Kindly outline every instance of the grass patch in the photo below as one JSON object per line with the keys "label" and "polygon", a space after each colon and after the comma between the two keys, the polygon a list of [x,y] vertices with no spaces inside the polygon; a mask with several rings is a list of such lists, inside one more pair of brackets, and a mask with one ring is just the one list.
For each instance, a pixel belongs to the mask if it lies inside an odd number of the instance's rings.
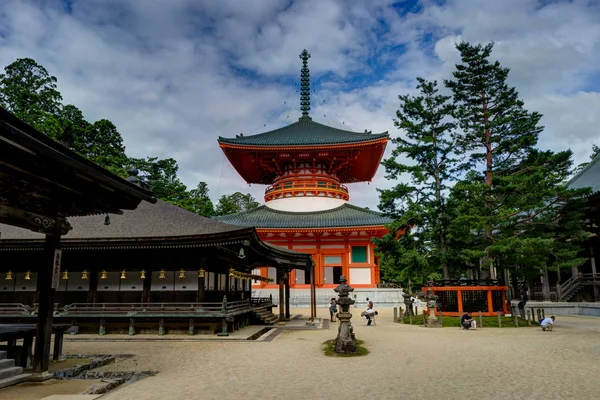
{"label": "grass patch", "polygon": [[[491,317],[482,317],[483,323],[481,327],[480,321],[478,316],[473,315],[474,320],[477,322],[478,328],[480,327],[488,328],[486,327],[499,328],[497,316]],[[443,316],[443,327],[460,327],[460,317]],[[514,317],[501,317],[501,328],[516,327]],[[423,325],[423,320],[424,316],[421,314],[412,318],[412,325]],[[528,327],[527,320],[519,317],[518,320],[518,328]],[[404,324],[409,324],[409,318],[404,316],[403,321]],[[532,321],[532,326],[539,326],[539,322]]]}
{"label": "grass patch", "polygon": [[335,340],[329,340],[323,343],[322,350],[326,356],[337,357],[350,357],[363,356],[369,353],[368,349],[363,346],[363,341],[356,338],[355,343],[359,353],[353,354],[339,354],[334,351],[334,346]]}

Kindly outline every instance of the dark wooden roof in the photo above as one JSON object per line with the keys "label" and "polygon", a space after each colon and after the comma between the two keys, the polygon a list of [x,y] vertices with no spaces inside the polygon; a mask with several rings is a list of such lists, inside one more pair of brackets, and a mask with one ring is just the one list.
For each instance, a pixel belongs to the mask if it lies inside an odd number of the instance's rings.
{"label": "dark wooden roof", "polygon": [[23,122],[4,109],[0,107],[0,222],[11,224],[42,232],[48,231],[57,216],[65,217],[108,213],[120,213],[125,209],[135,209],[142,200],[151,202],[155,201],[151,193],[121,178],[79,155]]}
{"label": "dark wooden roof", "polygon": [[348,227],[371,226],[382,226],[393,222],[390,218],[378,212],[355,206],[347,203],[339,207],[329,210],[310,212],[292,212],[275,210],[266,206],[261,206],[255,209],[235,214],[216,217],[217,220],[241,226],[253,226],[259,228],[271,228],[294,229]]}
{"label": "dark wooden roof", "polygon": [[227,138],[219,137],[219,143],[224,143],[248,146],[283,146],[287,147],[300,146],[313,146],[356,143],[381,139],[389,137],[388,133],[373,134],[361,132],[355,132],[338,129],[315,122],[310,117],[301,117],[299,121],[275,130],[254,135],[246,136],[237,136],[234,138]]}
{"label": "dark wooden roof", "polygon": [[[213,246],[222,246],[231,248],[233,252],[238,251],[241,245],[245,246],[248,258],[261,265],[274,265],[292,268],[307,269],[313,265],[310,255],[272,246],[259,238],[254,227],[241,227],[203,217],[160,200],[153,204],[143,201],[136,210],[125,210],[121,215],[110,215],[110,224],[106,226],[105,215],[98,215],[70,218],[72,229],[62,240],[62,248],[79,250],[181,248],[189,248]],[[13,226],[0,224],[0,251],[7,251],[41,249],[45,235]]]}
{"label": "dark wooden roof", "polygon": [[[63,237],[63,241],[96,239],[101,240],[154,237],[159,238],[198,235],[208,235],[245,229],[245,227],[231,225],[198,215],[160,200],[154,204],[144,201],[140,203],[137,209],[123,211],[122,215],[109,215],[110,225],[105,225],[106,214],[81,217],[72,217],[68,219],[74,229]],[[0,224],[0,240],[9,239],[41,239],[45,235],[20,228]]]}

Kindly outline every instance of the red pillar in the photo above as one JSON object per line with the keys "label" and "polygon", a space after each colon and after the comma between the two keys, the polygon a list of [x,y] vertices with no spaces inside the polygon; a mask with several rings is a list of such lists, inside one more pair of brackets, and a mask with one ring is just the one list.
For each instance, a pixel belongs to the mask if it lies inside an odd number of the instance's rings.
{"label": "red pillar", "polygon": [[457,294],[458,306],[459,316],[463,315],[461,314],[464,310],[463,309],[462,292],[461,290],[457,290]]}
{"label": "red pillar", "polygon": [[492,292],[489,288],[487,291],[488,313],[489,311],[490,315],[493,315],[494,311],[493,310],[493,305]]}

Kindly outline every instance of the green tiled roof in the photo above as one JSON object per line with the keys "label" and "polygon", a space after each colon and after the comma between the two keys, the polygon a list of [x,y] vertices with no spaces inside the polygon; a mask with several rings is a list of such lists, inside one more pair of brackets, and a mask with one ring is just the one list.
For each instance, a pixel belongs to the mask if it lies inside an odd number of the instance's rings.
{"label": "green tiled roof", "polygon": [[600,155],[598,155],[581,171],[571,179],[568,183],[568,187],[571,189],[578,189],[582,188],[591,187],[594,194],[600,192]]}
{"label": "green tiled roof", "polygon": [[393,222],[390,218],[378,212],[347,204],[341,206],[330,210],[311,212],[288,212],[275,210],[263,205],[255,209],[235,214],[215,217],[218,221],[240,226],[250,226],[258,228],[296,228],[300,229],[307,228],[354,227],[352,226],[380,226]]}
{"label": "green tiled roof", "polygon": [[320,124],[307,117],[301,117],[299,121],[275,130],[259,134],[247,136],[240,135],[233,138],[227,138],[219,137],[219,143],[226,143],[239,145],[260,146],[295,146],[318,145],[339,144],[363,142],[389,137],[388,133],[372,134],[368,133],[347,131]]}

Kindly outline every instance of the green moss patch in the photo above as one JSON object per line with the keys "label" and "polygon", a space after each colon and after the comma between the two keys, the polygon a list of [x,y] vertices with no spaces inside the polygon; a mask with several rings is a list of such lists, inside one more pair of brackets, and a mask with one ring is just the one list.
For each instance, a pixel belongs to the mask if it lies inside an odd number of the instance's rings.
{"label": "green moss patch", "polygon": [[363,356],[368,354],[369,352],[367,348],[363,346],[364,341],[356,339],[355,343],[359,353],[351,354],[340,354],[335,352],[334,349],[335,344],[335,340],[329,340],[323,343],[322,348],[323,351],[326,356],[337,357],[350,357]]}

